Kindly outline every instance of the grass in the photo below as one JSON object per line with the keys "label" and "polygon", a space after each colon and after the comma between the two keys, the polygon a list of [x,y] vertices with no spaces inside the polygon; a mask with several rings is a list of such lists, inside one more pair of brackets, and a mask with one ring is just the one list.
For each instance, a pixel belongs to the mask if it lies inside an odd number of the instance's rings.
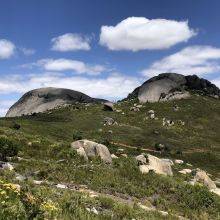
{"label": "grass", "polygon": [[[141,153],[145,149],[153,149],[156,142],[165,144],[170,147],[170,152],[165,152],[156,156],[174,159],[181,159],[192,164],[194,168],[199,167],[211,173],[215,179],[220,177],[220,167],[219,163],[220,157],[220,101],[211,98],[194,96],[190,99],[164,103],[152,103],[144,104],[139,113],[128,110],[137,101],[118,102],[115,107],[122,110],[125,114],[103,111],[101,104],[88,106],[78,104],[79,110],[72,106],[55,110],[51,114],[41,113],[34,116],[26,116],[18,118],[0,118],[0,136],[6,137],[20,145],[18,156],[28,159],[19,161],[14,157],[13,161],[16,165],[15,171],[32,179],[45,180],[57,183],[64,183],[85,184],[91,189],[105,194],[109,194],[141,202],[149,202],[160,210],[168,211],[170,219],[174,218],[172,214],[185,216],[192,219],[219,219],[220,199],[202,186],[194,186],[184,183],[192,177],[181,175],[176,171],[182,167],[174,167],[174,177],[165,177],[151,173],[143,176],[139,171],[133,156]],[[69,219],[73,216],[77,219],[111,219],[112,214],[117,219],[161,219],[166,218],[157,213],[146,212],[136,207],[131,207],[126,204],[120,204],[115,201],[109,201],[105,198],[102,202],[95,199],[83,200],[82,195],[75,192],[69,193],[43,186],[46,188],[32,186],[28,180],[22,187],[27,191],[37,197],[47,198],[57,204],[62,211],[56,214],[57,219]],[[102,164],[98,158],[87,164],[69,148],[73,139],[84,138],[107,144],[111,153],[116,153],[118,148],[123,148],[128,157],[114,160],[112,166]],[[103,120],[105,116],[114,118],[120,125],[104,126]],[[98,216],[88,212],[85,208],[92,205],[104,211]],[[158,120],[144,120],[150,108],[154,110]],[[175,124],[171,127],[162,127],[162,117],[173,120]],[[14,173],[7,174],[1,172],[0,177],[14,183]],[[126,148],[110,142],[133,146],[135,148]],[[178,112],[173,111],[174,103],[181,107]],[[179,124],[178,120],[185,121],[185,126]],[[14,128],[15,123],[21,126],[19,130]],[[27,209],[24,214],[27,215]]]}

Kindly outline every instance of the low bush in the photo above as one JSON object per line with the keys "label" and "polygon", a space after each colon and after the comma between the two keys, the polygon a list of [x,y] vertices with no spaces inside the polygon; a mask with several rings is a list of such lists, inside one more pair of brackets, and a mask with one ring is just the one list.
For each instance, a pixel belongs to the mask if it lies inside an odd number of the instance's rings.
{"label": "low bush", "polygon": [[8,157],[16,156],[18,154],[19,146],[16,142],[11,140],[4,136],[3,136],[1,137],[0,138],[0,159],[2,160],[6,160],[7,156]]}
{"label": "low bush", "polygon": [[84,139],[83,138],[83,132],[76,130],[74,130],[73,133],[73,140],[75,141]]}

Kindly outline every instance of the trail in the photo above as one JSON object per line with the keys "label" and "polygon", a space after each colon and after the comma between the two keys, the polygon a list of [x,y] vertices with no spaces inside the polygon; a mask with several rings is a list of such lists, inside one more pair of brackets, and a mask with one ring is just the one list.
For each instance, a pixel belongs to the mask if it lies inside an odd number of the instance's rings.
{"label": "trail", "polygon": [[[137,147],[125,144],[116,142],[110,142],[111,144],[118,145],[119,146],[128,148],[133,149],[137,149]],[[152,150],[154,149],[145,148],[141,147],[143,148],[139,148],[143,151],[149,152],[160,153],[160,151]]]}

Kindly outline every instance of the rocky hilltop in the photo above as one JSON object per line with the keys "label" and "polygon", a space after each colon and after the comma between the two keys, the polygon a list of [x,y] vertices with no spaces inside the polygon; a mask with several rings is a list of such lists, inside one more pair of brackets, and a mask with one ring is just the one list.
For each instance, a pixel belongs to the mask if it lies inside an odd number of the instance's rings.
{"label": "rocky hilltop", "polygon": [[93,98],[87,95],[80,92],[68,89],[58,88],[49,87],[47,88],[42,88],[33,90],[26,93],[9,109],[6,115],[6,117],[13,117],[25,115],[29,115],[33,113],[44,112],[48,110],[53,109],[60,106],[64,106],[69,104],[73,104],[77,102],[82,103],[97,103],[107,101],[105,100]]}
{"label": "rocky hilltop", "polygon": [[209,81],[201,78],[195,75],[191,75],[185,76],[180,74],[172,73],[163,73],[150,79],[145,82],[139,87],[135,89],[132,93],[128,95],[128,98],[138,98],[140,102],[144,103],[147,102],[151,102],[166,101],[176,99],[188,98],[190,96],[190,92],[196,92],[200,94],[211,96],[216,98],[220,98],[220,89],[213,84]]}

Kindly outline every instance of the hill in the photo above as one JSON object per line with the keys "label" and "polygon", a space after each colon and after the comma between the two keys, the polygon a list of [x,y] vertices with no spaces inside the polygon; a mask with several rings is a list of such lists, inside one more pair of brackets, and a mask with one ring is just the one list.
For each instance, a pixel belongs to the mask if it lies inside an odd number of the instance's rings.
{"label": "hill", "polygon": [[101,99],[92,98],[89,96],[80,92],[68,89],[58,88],[49,87],[47,88],[42,88],[33,90],[26,93],[9,109],[6,115],[6,117],[14,117],[18,116],[34,114],[35,113],[42,112],[62,106],[69,105],[77,102],[82,103],[100,103],[106,101]]}
{"label": "hill", "polygon": [[[177,219],[181,217],[193,219],[217,219],[220,208],[220,198],[201,185],[192,186],[188,183],[192,178],[192,174],[184,175],[178,172],[183,169],[194,169],[199,168],[206,171],[211,175],[211,179],[218,182],[220,177],[220,138],[219,134],[220,128],[220,102],[216,98],[191,93],[190,98],[160,103],[161,102],[139,104],[137,98],[132,98],[116,103],[113,111],[103,111],[103,104],[89,104],[77,103],[50,111],[22,117],[0,119],[0,137],[18,145],[18,155],[11,158],[11,162],[14,166],[14,170],[10,172],[4,170],[0,171],[5,183],[19,183],[22,187],[22,195],[10,202],[19,204],[25,215],[33,216],[50,215],[59,219],[71,219],[74,215],[75,219],[113,219],[138,219]],[[114,159],[112,165],[105,164],[96,158],[88,163],[76,154],[70,146],[71,142],[78,139],[86,139],[105,144],[111,153],[119,157]],[[174,160],[184,160],[183,164],[175,163],[172,167],[173,173],[172,177],[152,173],[141,174],[134,156],[149,153],[158,157]],[[158,148],[164,145],[164,151]],[[19,182],[19,176],[25,180]],[[33,204],[28,200],[34,200]],[[41,203],[46,204],[42,208]],[[15,213],[19,213],[18,209]]]}

